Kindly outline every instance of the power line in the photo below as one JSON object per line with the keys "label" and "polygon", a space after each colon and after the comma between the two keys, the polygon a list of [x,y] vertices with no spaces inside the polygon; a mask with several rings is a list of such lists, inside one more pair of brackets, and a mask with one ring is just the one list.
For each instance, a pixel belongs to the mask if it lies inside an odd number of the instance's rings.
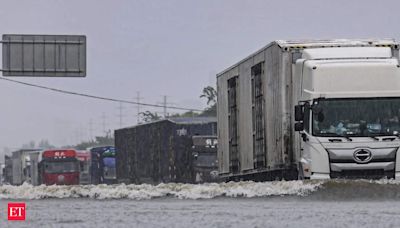
{"label": "power line", "polygon": [[49,90],[55,92],[79,96],[96,99],[109,101],[116,102],[132,104],[153,107],[162,108],[166,108],[178,110],[191,111],[201,111],[203,110],[190,108],[171,106],[166,106],[162,105],[145,103],[119,99],[113,98],[104,97],[93,95],[76,92],[59,89],[30,83],[15,80],[7,78],[1,77],[0,78],[2,80],[33,87]]}

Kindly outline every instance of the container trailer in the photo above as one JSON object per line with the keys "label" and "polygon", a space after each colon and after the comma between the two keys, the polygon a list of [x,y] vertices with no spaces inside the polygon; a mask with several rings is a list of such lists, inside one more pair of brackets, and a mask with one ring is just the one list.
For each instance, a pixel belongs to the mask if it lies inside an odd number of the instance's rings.
{"label": "container trailer", "polygon": [[193,118],[170,118],[131,127],[115,130],[115,137],[117,177],[119,182],[128,183],[145,183],[154,184],[172,182],[176,182],[189,183],[193,182],[192,146],[193,146],[192,136],[199,135],[216,135],[216,118],[212,117],[195,117]]}
{"label": "container trailer", "polygon": [[220,176],[229,180],[264,180],[309,178],[314,179],[345,178],[379,178],[384,177],[400,179],[400,135],[400,81],[399,44],[393,39],[362,39],[354,40],[340,39],[338,40],[325,40],[275,41],[217,75],[218,112],[218,155]]}

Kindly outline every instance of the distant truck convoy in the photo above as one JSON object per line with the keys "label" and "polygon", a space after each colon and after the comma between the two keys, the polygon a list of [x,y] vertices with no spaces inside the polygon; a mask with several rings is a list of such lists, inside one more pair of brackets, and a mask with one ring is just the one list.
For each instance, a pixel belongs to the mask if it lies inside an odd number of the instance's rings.
{"label": "distant truck convoy", "polygon": [[90,174],[91,158],[89,151],[80,151],[72,149],[59,149],[51,150],[31,149],[23,149],[12,152],[11,156],[6,155],[3,171],[3,184],[20,185],[24,183],[31,184],[35,186],[43,184],[48,185],[63,185],[90,184],[92,183]]}
{"label": "distant truck convoy", "polygon": [[379,178],[384,177],[400,179],[400,79],[399,44],[392,39],[334,40],[275,41],[217,75],[218,107],[218,155],[220,176],[229,180],[264,180],[308,178],[314,179],[345,178]]}

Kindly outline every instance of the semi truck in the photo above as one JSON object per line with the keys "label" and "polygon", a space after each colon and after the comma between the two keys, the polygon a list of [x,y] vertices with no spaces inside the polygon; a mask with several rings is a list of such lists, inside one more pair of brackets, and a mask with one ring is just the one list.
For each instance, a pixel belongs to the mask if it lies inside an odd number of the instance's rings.
{"label": "semi truck", "polygon": [[336,40],[304,40],[292,41],[278,40],[273,42],[217,75],[218,119],[218,145],[219,175],[229,180],[319,179],[342,178],[391,178],[400,179],[400,78],[399,45],[394,39],[360,39],[354,40],[338,39]]}
{"label": "semi truck", "polygon": [[80,150],[81,151],[76,151],[76,157],[79,162],[79,184],[83,185],[90,184],[91,184],[91,175],[90,171],[91,163],[91,155],[90,151]]}
{"label": "semi truck", "polygon": [[69,149],[60,149],[58,150],[47,150],[43,152],[42,157],[42,161],[40,162],[41,176],[41,183],[47,185],[78,185],[80,178],[80,162],[77,150]]}
{"label": "semi truck", "polygon": [[12,152],[11,161],[12,165],[11,166],[11,178],[10,183],[14,185],[20,185],[25,182],[34,185],[39,185],[39,173],[38,166],[40,159],[41,149],[20,149]]}
{"label": "semi truck", "polygon": [[116,151],[114,146],[101,146],[99,147],[89,148],[90,153],[92,158],[91,161],[91,174],[92,184],[117,184],[116,172],[116,168],[115,155]]}
{"label": "semi truck", "polygon": [[193,179],[193,183],[215,182],[218,181],[218,171],[217,148],[217,135],[196,135],[192,137],[192,144],[193,142],[192,151],[192,167],[193,173],[192,175]]}

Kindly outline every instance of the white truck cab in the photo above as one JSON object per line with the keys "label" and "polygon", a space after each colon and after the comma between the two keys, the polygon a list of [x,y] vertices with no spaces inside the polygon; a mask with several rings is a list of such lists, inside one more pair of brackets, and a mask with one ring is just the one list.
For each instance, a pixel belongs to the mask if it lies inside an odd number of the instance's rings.
{"label": "white truck cab", "polygon": [[341,177],[385,177],[400,179],[400,67],[398,57],[394,56],[390,47],[345,47],[317,48],[304,50],[300,58],[295,61],[294,68],[293,80],[300,84],[298,92],[300,99],[299,105],[295,106],[295,118],[297,122],[295,127],[302,135],[299,158],[299,173],[301,177],[315,179],[325,179]]}

